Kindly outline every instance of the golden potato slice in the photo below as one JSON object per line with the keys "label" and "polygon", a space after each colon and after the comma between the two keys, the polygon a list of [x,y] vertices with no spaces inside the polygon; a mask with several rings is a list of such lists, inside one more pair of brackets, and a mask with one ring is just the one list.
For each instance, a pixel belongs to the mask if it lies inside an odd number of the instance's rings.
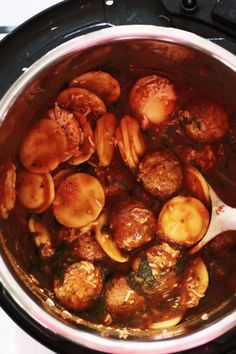
{"label": "golden potato slice", "polygon": [[188,166],[185,170],[185,184],[187,189],[195,198],[199,199],[202,203],[208,207],[210,206],[211,202],[208,184],[203,176],[196,168],[192,166]]}
{"label": "golden potato slice", "polygon": [[69,85],[71,87],[79,87],[84,88],[95,93],[99,97],[108,105],[114,102],[119,98],[120,94],[120,86],[118,81],[112,76],[109,73],[101,71],[91,71],[82,74],[72,80]]}
{"label": "golden potato slice", "polygon": [[56,104],[55,103],[55,108],[50,110],[48,113],[49,118],[56,121],[57,123],[62,129],[67,139],[68,148],[67,152],[68,156],[65,158],[67,159],[69,158],[77,151],[80,140],[80,127],[78,122],[75,118],[73,114],[73,113],[61,108]]}
{"label": "golden potato slice", "polygon": [[163,239],[180,245],[189,247],[195,244],[203,237],[207,230],[209,223],[209,213],[205,206],[197,199],[190,197],[177,196],[168,201],[164,206],[161,211],[158,219],[157,230],[159,236]]}
{"label": "golden potato slice", "polygon": [[82,173],[77,173],[67,177],[62,183],[61,183],[56,192],[55,200],[53,204],[54,208],[54,215],[58,222],[67,227],[77,227],[79,228],[85,226],[96,219],[100,213],[105,203],[105,197],[103,189],[99,181],[94,177],[88,174]]}
{"label": "golden potato slice", "polygon": [[85,118],[81,116],[80,119],[80,124],[82,132],[80,145],[76,152],[67,162],[71,165],[78,165],[88,160],[92,155],[95,151],[95,148],[94,135],[90,125]]}
{"label": "golden potato slice", "polygon": [[55,195],[54,184],[52,176],[48,173],[49,174],[35,174],[23,169],[17,172],[17,196],[18,200],[24,207],[32,212],[36,213],[40,213],[46,210],[50,206],[54,199]]}
{"label": "golden potato slice", "polygon": [[97,154],[101,165],[103,166],[107,166],[111,163],[114,152],[114,139],[116,123],[116,119],[114,115],[110,113],[107,113],[97,120],[96,130],[95,131],[95,141]]}
{"label": "golden potato slice", "polygon": [[40,253],[40,257],[43,259],[48,258],[54,255],[55,251],[54,247],[52,245],[50,232],[49,232],[42,222],[39,221],[32,218],[30,218],[28,222],[28,227],[32,237],[33,241],[38,249]]}
{"label": "golden potato slice", "polygon": [[53,176],[53,178],[55,189],[59,188],[58,187],[62,182],[65,178],[71,175],[75,172],[72,168],[68,168],[60,170]]}
{"label": "golden potato slice", "polygon": [[9,214],[9,211],[13,209],[15,205],[16,193],[15,185],[16,183],[16,174],[15,170],[16,170],[15,166],[10,159],[9,159],[0,165],[0,215],[3,219],[7,219]]}
{"label": "golden potato slice", "polygon": [[173,112],[175,108],[176,96],[173,85],[171,83],[168,79],[155,75],[151,75],[142,78],[137,81],[134,85],[131,91],[129,99],[129,104],[133,111],[141,121],[143,128],[147,128],[150,124],[159,124],[163,122],[168,119]]}
{"label": "golden potato slice", "polygon": [[20,160],[23,166],[28,170],[34,173],[47,173],[52,170],[56,168],[67,156],[68,147],[67,140],[66,136],[61,128],[55,121],[48,119],[42,119],[35,124],[28,132],[21,145],[19,154]]}
{"label": "golden potato slice", "polygon": [[127,115],[121,119],[120,126],[116,130],[116,141],[118,145],[121,156],[124,161],[131,169],[135,169],[139,163],[140,159],[144,153],[146,148],[139,124],[135,119]]}
{"label": "golden potato slice", "polygon": [[60,107],[67,109],[70,111],[74,111],[86,116],[91,115],[94,117],[98,117],[106,112],[106,107],[102,100],[92,92],[82,88],[76,87],[72,87],[62,91],[57,98],[57,102]]}
{"label": "golden potato slice", "polygon": [[108,225],[108,217],[106,213],[102,213],[99,217],[97,221],[98,221],[97,225],[95,225],[95,237],[98,243],[103,250],[109,257],[117,262],[123,263],[128,261],[130,257],[122,255],[119,248],[113,243],[111,236],[108,232],[102,230]]}
{"label": "golden potato slice", "polygon": [[182,313],[178,315],[174,315],[172,318],[168,319],[158,322],[153,323],[148,327],[151,329],[159,329],[173,327],[177,325],[182,319],[183,318],[183,314]]}
{"label": "golden potato slice", "polygon": [[209,277],[208,273],[207,268],[202,259],[199,257],[192,260],[185,271],[183,275],[182,286],[182,298],[185,300],[183,305],[189,308],[196,307],[200,300],[204,296],[209,284]]}

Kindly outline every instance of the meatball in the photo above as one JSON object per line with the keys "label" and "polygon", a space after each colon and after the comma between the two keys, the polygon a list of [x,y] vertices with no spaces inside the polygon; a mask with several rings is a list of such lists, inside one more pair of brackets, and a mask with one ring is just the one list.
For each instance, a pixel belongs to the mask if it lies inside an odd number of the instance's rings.
{"label": "meatball", "polygon": [[56,296],[65,307],[70,310],[79,311],[86,310],[92,305],[94,300],[99,296],[102,290],[103,286],[102,274],[99,267],[94,266],[93,262],[85,261],[80,261],[82,262],[75,263],[69,266],[65,271],[62,280],[57,275],[54,280],[54,292]]}
{"label": "meatball", "polygon": [[211,254],[216,257],[223,258],[228,257],[232,257],[234,251],[235,253],[236,251],[236,232],[234,231],[228,231],[221,234],[216,237],[207,245],[207,249],[210,250]]}
{"label": "meatball", "polygon": [[128,251],[136,248],[140,247],[150,241],[151,241],[155,234],[155,219],[154,215],[152,211],[148,209],[144,203],[138,200],[129,198],[119,202],[114,208],[112,214],[113,241],[115,242],[117,246]]}
{"label": "meatball", "polygon": [[206,144],[199,148],[200,149],[196,149],[189,147],[185,147],[177,150],[177,153],[180,159],[183,163],[187,165],[191,165],[195,166],[201,170],[202,172],[206,172],[213,169],[216,165],[217,164],[217,160],[216,155],[211,145],[210,144]]}
{"label": "meatball", "polygon": [[96,240],[94,236],[90,233],[86,233],[82,234],[70,244],[67,250],[66,254],[67,258],[68,258],[73,261],[78,261],[76,260],[81,259],[91,261],[98,261],[104,258],[106,255]]}
{"label": "meatball", "polygon": [[145,301],[143,296],[136,291],[130,287],[125,277],[120,276],[112,279],[107,288],[105,295],[105,299],[106,309],[112,314],[116,316],[122,316],[127,317],[141,311],[145,305]]}
{"label": "meatball", "polygon": [[183,174],[180,162],[173,152],[169,150],[164,150],[160,151],[156,151],[148,154],[144,157],[139,165],[139,176],[145,188],[153,195],[161,199],[165,199],[170,197],[175,194],[181,189],[183,181]]}
{"label": "meatball", "polygon": [[178,284],[178,276],[176,272],[176,265],[180,257],[180,251],[172,247],[166,243],[161,243],[163,244],[153,246],[148,249],[137,256],[134,260],[132,266],[133,269],[137,274],[139,282],[139,285],[143,292],[147,294],[151,294],[160,295],[166,297]]}
{"label": "meatball", "polygon": [[223,106],[219,103],[211,99],[193,99],[188,105],[186,111],[181,114],[181,119],[184,125],[185,132],[193,139],[199,141],[208,142],[212,142],[220,139],[229,132],[229,125],[228,116]]}

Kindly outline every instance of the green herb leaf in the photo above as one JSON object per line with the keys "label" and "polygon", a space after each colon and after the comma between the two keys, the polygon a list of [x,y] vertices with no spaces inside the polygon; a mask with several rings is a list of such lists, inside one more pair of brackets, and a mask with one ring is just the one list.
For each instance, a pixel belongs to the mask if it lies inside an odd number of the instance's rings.
{"label": "green herb leaf", "polygon": [[37,232],[30,232],[30,236],[33,240],[35,238],[40,234]]}
{"label": "green herb leaf", "polygon": [[189,118],[185,116],[181,116],[180,118],[182,123],[185,125],[188,125],[192,123],[192,120]]}
{"label": "green herb leaf", "polygon": [[104,234],[110,234],[111,233],[111,229],[110,229],[109,225],[103,225],[101,229],[101,233]]}
{"label": "green herb leaf", "polygon": [[180,275],[182,274],[184,270],[186,265],[187,259],[185,255],[183,255],[178,261],[176,265],[175,271],[176,269],[176,275]]}
{"label": "green herb leaf", "polygon": [[140,261],[139,267],[138,270],[138,276],[143,279],[144,283],[146,283],[146,285],[150,287],[150,286],[154,286],[154,285],[156,281],[153,275],[152,270],[148,262],[146,254],[144,255],[143,255]]}

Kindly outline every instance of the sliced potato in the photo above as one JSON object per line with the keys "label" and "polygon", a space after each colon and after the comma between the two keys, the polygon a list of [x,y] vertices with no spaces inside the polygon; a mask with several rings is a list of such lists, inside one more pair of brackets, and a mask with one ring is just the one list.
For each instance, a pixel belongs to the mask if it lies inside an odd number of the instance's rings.
{"label": "sliced potato", "polygon": [[119,98],[120,94],[120,86],[118,81],[113,77],[109,73],[101,71],[91,71],[82,74],[78,76],[71,81],[69,85],[71,87],[81,87],[93,92],[99,97],[108,105],[114,102]]}
{"label": "sliced potato", "polygon": [[0,215],[3,219],[7,219],[9,214],[9,211],[13,209],[15,205],[16,194],[16,190],[15,186],[16,182],[16,170],[15,166],[10,159],[9,159],[4,162],[4,163],[0,165]]}
{"label": "sliced potato", "polygon": [[77,121],[72,113],[66,110],[61,108],[56,104],[55,103],[55,108],[50,110],[48,113],[48,115],[51,119],[56,121],[57,123],[62,129],[67,139],[68,149],[67,154],[69,155],[65,158],[67,159],[71,157],[71,155],[77,151],[80,140],[80,127],[78,121]]}
{"label": "sliced potato", "polygon": [[161,211],[158,219],[157,230],[160,237],[165,240],[178,244],[189,247],[195,244],[203,237],[207,230],[209,223],[209,213],[205,206],[196,198],[190,197],[177,196],[168,201],[164,206]]}
{"label": "sliced potato", "polygon": [[188,166],[185,170],[185,184],[187,188],[187,189],[195,198],[199,199],[202,203],[208,207],[210,206],[211,202],[208,185],[205,179],[201,173],[194,167],[192,166]]}
{"label": "sliced potato", "polygon": [[53,204],[54,208],[54,215],[58,222],[67,227],[75,227],[79,228],[87,225],[98,217],[105,203],[105,197],[103,189],[99,181],[94,177],[88,174],[82,173],[77,173],[67,177],[62,183],[61,183],[56,192],[56,196]]}
{"label": "sliced potato", "polygon": [[46,210],[50,206],[54,199],[55,195],[54,184],[52,176],[49,173],[45,174],[35,174],[23,169],[17,172],[17,197],[20,203],[27,209],[35,213],[40,213]]}
{"label": "sliced potato", "polygon": [[103,166],[107,166],[111,163],[114,152],[114,138],[116,123],[116,119],[114,115],[110,113],[106,113],[100,118],[97,121],[95,133],[95,141],[97,154],[101,165]]}
{"label": "sliced potato", "polygon": [[53,177],[53,178],[55,189],[59,188],[58,187],[65,178],[71,175],[75,172],[72,168],[67,168],[65,169],[59,170]]}
{"label": "sliced potato", "polygon": [[80,124],[82,132],[80,145],[76,152],[67,162],[71,165],[78,165],[88,160],[92,155],[95,151],[95,148],[94,135],[90,125],[84,117],[80,117]]}
{"label": "sliced potato", "polygon": [[175,91],[173,86],[168,79],[155,75],[151,75],[142,78],[137,81],[134,85],[131,91],[129,99],[130,106],[134,112],[141,121],[144,128],[148,127],[151,124],[159,124],[163,122],[168,119],[173,112],[175,107],[176,97]]}
{"label": "sliced potato", "polygon": [[103,250],[109,257],[117,262],[123,263],[128,261],[130,257],[122,255],[121,251],[120,250],[113,242],[111,237],[108,233],[104,232],[103,231],[104,226],[107,226],[108,222],[108,218],[107,213],[102,213],[99,217],[97,221],[98,221],[96,226],[95,224],[95,237],[98,243]]}
{"label": "sliced potato", "polygon": [[72,87],[62,91],[57,98],[57,102],[60,107],[67,109],[70,111],[74,111],[86,116],[91,115],[94,117],[98,117],[106,112],[106,107],[102,100],[92,92],[82,88],[76,87]]}
{"label": "sliced potato", "polygon": [[159,329],[173,327],[177,325],[182,319],[183,318],[183,314],[182,313],[180,314],[175,316],[169,319],[164,320],[159,322],[152,323],[149,327],[151,329]]}
{"label": "sliced potato", "polygon": [[48,119],[42,119],[35,124],[28,132],[22,143],[19,154],[20,160],[23,166],[28,170],[34,173],[47,173],[52,170],[56,168],[67,156],[68,147],[67,140],[66,136],[61,128],[55,121]]}
{"label": "sliced potato", "polygon": [[202,259],[199,257],[192,260],[185,271],[183,277],[182,284],[182,293],[183,291],[182,297],[186,303],[182,304],[188,308],[196,307],[200,300],[204,296],[209,284],[209,277],[208,273],[207,268]]}
{"label": "sliced potato", "polygon": [[43,259],[50,257],[54,255],[55,251],[54,247],[52,245],[51,239],[51,235],[50,233],[41,221],[36,220],[32,218],[30,218],[28,222],[28,227],[32,237],[33,241],[38,249],[40,253],[40,257]]}
{"label": "sliced potato", "polygon": [[116,130],[116,141],[118,145],[121,156],[124,161],[131,169],[135,169],[139,163],[140,158],[141,158],[145,151],[146,146],[143,138],[139,124],[135,119],[127,115],[121,119],[120,126]]}

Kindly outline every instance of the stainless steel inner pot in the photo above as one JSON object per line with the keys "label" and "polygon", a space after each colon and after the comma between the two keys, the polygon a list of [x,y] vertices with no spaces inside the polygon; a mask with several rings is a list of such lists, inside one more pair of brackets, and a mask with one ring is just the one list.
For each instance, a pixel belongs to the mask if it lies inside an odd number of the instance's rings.
{"label": "stainless steel inner pot", "polygon": [[[209,78],[197,76],[204,96],[205,82],[211,78],[214,82],[216,92],[226,98],[229,103],[234,102],[236,89],[236,57],[215,44],[193,34],[181,30],[143,25],[131,25],[104,29],[75,38],[65,43],[48,53],[29,68],[22,68],[22,75],[14,84],[4,96],[0,104],[0,158],[15,153],[24,132],[29,122],[33,117],[37,117],[47,109],[53,100],[68,81],[80,73],[99,67],[121,65],[131,65],[156,69],[162,74],[181,75],[185,78],[190,77],[195,78],[202,69],[207,70]],[[172,329],[152,330],[125,329],[120,330],[90,323],[64,310],[51,299],[51,294],[40,286],[37,280],[30,274],[25,273],[20,259],[16,259],[12,251],[11,242],[14,238],[14,231],[17,225],[6,226],[6,222],[1,222],[0,252],[0,281],[19,306],[41,325],[51,331],[73,342],[98,350],[111,353],[170,353],[191,348],[205,343],[224,333],[236,325],[236,295],[228,299],[216,308],[209,308],[207,321],[201,318],[203,313],[199,313],[189,318],[184,322]]]}

